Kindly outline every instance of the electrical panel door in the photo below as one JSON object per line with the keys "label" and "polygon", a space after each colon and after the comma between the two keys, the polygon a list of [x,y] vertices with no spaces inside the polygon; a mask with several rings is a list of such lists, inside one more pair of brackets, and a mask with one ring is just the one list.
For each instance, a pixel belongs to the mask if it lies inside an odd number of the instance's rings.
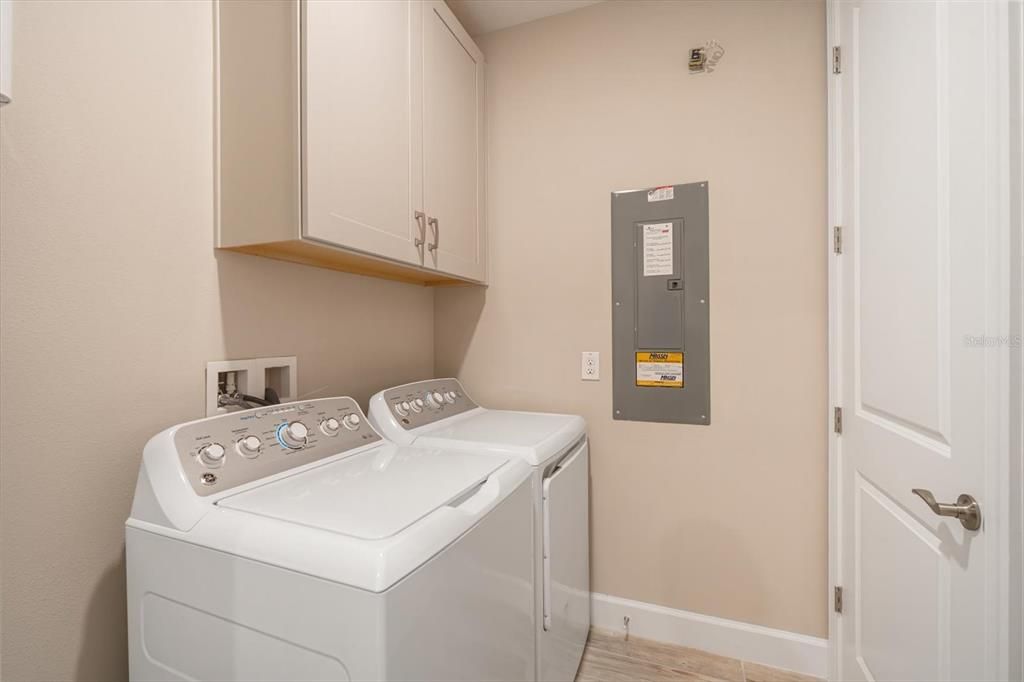
{"label": "electrical panel door", "polygon": [[709,261],[709,221],[708,182],[703,182],[612,193],[613,364],[613,418],[625,420],[694,424],[710,424]]}

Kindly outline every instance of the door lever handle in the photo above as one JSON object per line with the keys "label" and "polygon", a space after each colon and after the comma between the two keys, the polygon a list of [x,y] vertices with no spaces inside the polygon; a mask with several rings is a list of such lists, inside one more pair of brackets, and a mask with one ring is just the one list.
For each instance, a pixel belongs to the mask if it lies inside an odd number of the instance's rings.
{"label": "door lever handle", "polygon": [[936,515],[953,517],[958,518],[965,529],[972,530],[980,529],[982,516],[980,506],[972,495],[966,494],[960,494],[955,504],[941,503],[936,501],[932,492],[926,489],[912,489],[912,493],[920,497]]}

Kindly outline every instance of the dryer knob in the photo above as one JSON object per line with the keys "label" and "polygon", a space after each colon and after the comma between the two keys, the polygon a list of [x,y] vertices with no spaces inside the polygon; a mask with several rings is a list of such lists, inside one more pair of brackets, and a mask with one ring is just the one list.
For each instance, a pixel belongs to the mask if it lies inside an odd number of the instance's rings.
{"label": "dryer knob", "polygon": [[447,403],[452,404],[456,401],[456,395],[453,391],[449,391],[444,394],[444,398]]}
{"label": "dryer knob", "polygon": [[418,413],[421,412],[425,405],[423,398],[417,398],[411,402],[411,408],[413,411]]}
{"label": "dryer knob", "polygon": [[352,430],[357,430],[361,422],[361,417],[357,414],[349,414],[343,418],[342,422],[347,429]]}
{"label": "dryer knob", "polygon": [[216,467],[222,464],[225,453],[224,447],[218,443],[212,443],[202,447],[199,451],[199,457],[206,466]]}
{"label": "dryer knob", "polygon": [[328,417],[320,422],[320,428],[324,435],[331,436],[336,436],[339,432],[341,426],[338,420],[333,417]]}
{"label": "dryer knob", "polygon": [[277,430],[278,441],[285,447],[289,449],[299,449],[306,445],[308,434],[308,429],[300,420],[282,425]]}
{"label": "dryer knob", "polygon": [[260,438],[254,435],[249,435],[238,440],[236,444],[236,448],[239,454],[247,458],[255,458],[260,454],[261,446],[261,442]]}
{"label": "dryer knob", "polygon": [[436,391],[432,391],[427,394],[427,401],[428,405],[432,408],[439,408],[444,401],[444,397],[440,392]]}

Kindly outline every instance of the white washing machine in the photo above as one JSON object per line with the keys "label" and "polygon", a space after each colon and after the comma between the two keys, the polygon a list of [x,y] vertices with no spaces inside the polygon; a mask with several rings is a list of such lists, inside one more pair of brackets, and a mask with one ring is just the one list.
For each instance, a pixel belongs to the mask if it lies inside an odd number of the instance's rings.
{"label": "white washing machine", "polygon": [[525,463],[507,455],[405,447],[383,441],[351,398],[340,397],[271,406],[194,421],[162,431],[146,445],[126,536],[130,676],[132,680],[520,680],[535,676],[531,470]]}
{"label": "white washing machine", "polygon": [[492,410],[477,406],[456,379],[438,379],[403,385],[380,392],[370,399],[369,420],[385,437],[397,443],[419,447],[453,449],[480,456],[515,456],[533,467],[535,536],[534,556],[537,651],[537,677],[544,682],[563,682],[575,678],[589,632],[590,618],[589,559],[588,443],[585,423],[581,416]]}

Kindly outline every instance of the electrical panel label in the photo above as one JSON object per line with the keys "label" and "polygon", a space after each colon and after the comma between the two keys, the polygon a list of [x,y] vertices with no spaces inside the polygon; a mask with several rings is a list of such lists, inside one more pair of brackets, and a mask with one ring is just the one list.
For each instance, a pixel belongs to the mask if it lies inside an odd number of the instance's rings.
{"label": "electrical panel label", "polygon": [[636,352],[636,385],[646,387],[660,387],[683,388],[683,352]]}
{"label": "electrical panel label", "polygon": [[674,200],[674,186],[660,186],[647,191],[647,201],[650,202]]}
{"label": "electrical panel label", "polygon": [[643,277],[660,276],[672,276],[674,268],[674,258],[673,227],[672,223],[643,224]]}

